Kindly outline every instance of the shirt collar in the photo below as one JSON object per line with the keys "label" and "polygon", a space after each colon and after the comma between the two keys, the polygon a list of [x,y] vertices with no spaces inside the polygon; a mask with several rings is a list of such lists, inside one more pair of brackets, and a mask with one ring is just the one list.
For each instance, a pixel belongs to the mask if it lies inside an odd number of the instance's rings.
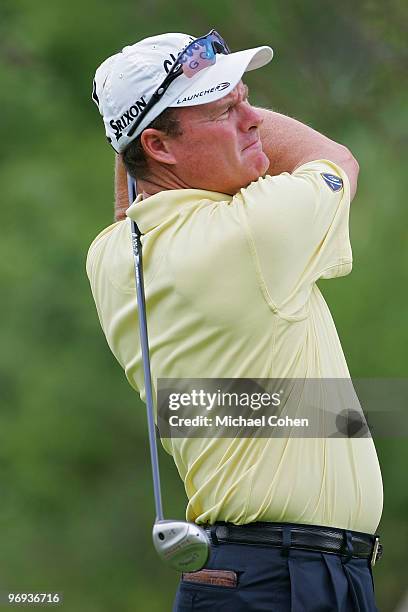
{"label": "shirt collar", "polygon": [[205,200],[213,202],[230,201],[232,196],[216,192],[196,189],[179,189],[177,190],[167,190],[159,192],[145,199],[140,193],[134,202],[125,212],[128,217],[136,222],[142,234],[144,234],[156,227],[172,216],[178,213],[181,208]]}

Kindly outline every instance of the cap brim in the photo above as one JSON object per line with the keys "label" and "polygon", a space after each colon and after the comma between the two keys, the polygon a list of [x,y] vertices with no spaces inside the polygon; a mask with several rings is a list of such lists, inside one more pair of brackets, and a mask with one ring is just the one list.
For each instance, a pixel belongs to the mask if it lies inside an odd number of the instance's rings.
{"label": "cap brim", "polygon": [[204,69],[192,78],[187,78],[184,74],[177,77],[160,100],[147,115],[141,123],[137,130],[138,135],[165,109],[171,107],[176,108],[211,103],[229,94],[237,85],[245,72],[259,68],[270,62],[273,57],[273,51],[268,45],[224,55],[219,54],[214,65]]}
{"label": "cap brim", "polygon": [[259,68],[270,62],[273,56],[273,50],[266,46],[253,49],[246,50],[226,55],[217,55],[217,60],[215,64],[205,69],[198,73],[196,78],[190,79],[184,76],[177,77],[181,80],[177,84],[181,92],[174,101],[174,96],[169,87],[168,94],[173,98],[172,102],[167,105],[170,107],[177,107],[199,105],[213,102],[229,94],[236,86],[245,72]]}

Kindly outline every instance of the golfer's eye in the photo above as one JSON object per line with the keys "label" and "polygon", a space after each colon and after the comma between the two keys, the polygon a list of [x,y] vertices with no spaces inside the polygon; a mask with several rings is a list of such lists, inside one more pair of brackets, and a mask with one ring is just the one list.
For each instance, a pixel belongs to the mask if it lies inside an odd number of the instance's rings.
{"label": "golfer's eye", "polygon": [[224,110],[224,112],[219,116],[224,118],[227,117],[229,115],[231,108],[232,110],[232,105],[228,107],[226,107],[228,108]]}

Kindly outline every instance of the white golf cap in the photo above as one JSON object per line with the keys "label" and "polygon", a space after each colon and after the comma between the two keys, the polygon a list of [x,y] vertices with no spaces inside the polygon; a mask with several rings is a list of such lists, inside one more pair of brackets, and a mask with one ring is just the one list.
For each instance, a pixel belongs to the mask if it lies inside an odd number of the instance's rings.
{"label": "white golf cap", "polygon": [[186,34],[176,33],[168,33],[147,38],[133,45],[125,47],[122,51],[108,58],[100,65],[95,74],[92,97],[95,102],[104,121],[106,136],[115,150],[120,153],[166,108],[198,105],[212,102],[226,96],[236,87],[244,72],[262,67],[272,59],[273,52],[269,45],[227,54],[217,54],[215,63],[199,71],[190,78],[183,73],[176,77],[165,92],[147,113],[132,135],[127,135],[133,123],[141,114],[151,98],[164,80],[178,56],[195,38]]}

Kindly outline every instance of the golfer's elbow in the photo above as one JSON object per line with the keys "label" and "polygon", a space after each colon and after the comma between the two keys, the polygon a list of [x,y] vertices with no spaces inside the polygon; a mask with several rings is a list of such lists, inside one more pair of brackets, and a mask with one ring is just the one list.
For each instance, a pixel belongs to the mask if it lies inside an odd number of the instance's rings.
{"label": "golfer's elbow", "polygon": [[353,155],[350,150],[346,147],[342,146],[342,159],[338,161],[340,166],[346,173],[348,177],[350,185],[350,200],[352,201],[356,193],[357,189],[359,170],[359,164],[357,160]]}

